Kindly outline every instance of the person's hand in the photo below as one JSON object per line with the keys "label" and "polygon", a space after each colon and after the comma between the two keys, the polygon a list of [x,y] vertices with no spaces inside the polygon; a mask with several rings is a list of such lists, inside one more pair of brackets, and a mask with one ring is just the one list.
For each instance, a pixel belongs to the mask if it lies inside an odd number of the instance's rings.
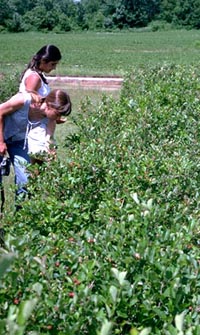
{"label": "person's hand", "polygon": [[65,118],[60,118],[56,120],[56,124],[61,124],[65,123],[67,119]]}
{"label": "person's hand", "polygon": [[5,142],[0,142],[0,155],[4,156],[5,155],[7,151],[7,147]]}
{"label": "person's hand", "polygon": [[57,154],[56,149],[52,149],[48,151],[48,156],[47,160],[48,162],[56,160],[56,158]]}

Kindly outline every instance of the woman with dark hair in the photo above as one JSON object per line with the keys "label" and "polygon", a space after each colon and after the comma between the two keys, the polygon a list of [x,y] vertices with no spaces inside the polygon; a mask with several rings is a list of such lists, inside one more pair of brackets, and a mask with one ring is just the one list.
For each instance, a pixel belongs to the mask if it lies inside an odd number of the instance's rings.
{"label": "woman with dark hair", "polygon": [[[45,74],[49,73],[55,69],[61,58],[61,54],[59,49],[53,45],[44,46],[35,54],[25,70],[22,74],[21,79],[19,90],[20,92],[33,91],[37,92],[41,97],[45,98],[49,94],[50,90]],[[56,121],[50,120],[45,120],[45,122],[39,122],[29,123],[29,131],[27,137],[28,145],[32,163],[40,163],[41,153],[48,152],[53,153],[53,146],[55,146],[55,141],[53,136],[56,126]],[[57,122],[63,123],[65,120],[61,120]]]}
{"label": "woman with dark hair", "polygon": [[21,81],[19,89],[20,92],[27,91],[35,91],[39,93],[43,98],[48,94],[50,90],[45,74],[47,74],[54,70],[61,59],[61,55],[60,51],[55,45],[51,45],[44,46],[35,54],[25,70],[23,72],[21,76]]}

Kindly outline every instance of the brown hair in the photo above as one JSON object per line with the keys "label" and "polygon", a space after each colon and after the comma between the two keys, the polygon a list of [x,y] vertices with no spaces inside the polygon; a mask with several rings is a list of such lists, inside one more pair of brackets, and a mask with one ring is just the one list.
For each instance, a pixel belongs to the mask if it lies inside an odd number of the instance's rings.
{"label": "brown hair", "polygon": [[46,104],[49,106],[57,109],[61,115],[65,115],[66,116],[70,114],[71,112],[72,106],[71,101],[69,95],[65,91],[58,89],[54,89],[49,93],[45,99]]}
{"label": "brown hair", "polygon": [[60,61],[62,57],[59,48],[54,45],[45,45],[35,54],[23,72],[20,79],[22,80],[23,77],[25,73],[28,69],[32,69],[34,71],[38,72],[38,73],[43,81],[46,83],[47,83],[46,79],[41,72],[39,68],[42,60],[43,60],[47,63],[51,61]]}

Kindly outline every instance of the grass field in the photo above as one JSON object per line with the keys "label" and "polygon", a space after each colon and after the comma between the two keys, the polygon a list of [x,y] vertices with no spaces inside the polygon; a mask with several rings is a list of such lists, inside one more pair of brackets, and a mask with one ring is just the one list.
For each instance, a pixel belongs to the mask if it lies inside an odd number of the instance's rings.
{"label": "grass field", "polygon": [[57,45],[61,50],[63,57],[55,73],[62,75],[115,75],[122,76],[128,71],[135,67],[159,64],[173,62],[177,64],[189,64],[199,62],[200,38],[200,31],[196,30],[174,30],[169,31],[162,31],[150,32],[144,31],[104,33],[92,32],[59,34],[51,33],[47,34],[31,32],[33,33],[0,34],[0,44],[1,48],[0,59],[0,73],[11,73],[16,70],[22,71],[25,65],[36,51],[42,46],[49,43]]}

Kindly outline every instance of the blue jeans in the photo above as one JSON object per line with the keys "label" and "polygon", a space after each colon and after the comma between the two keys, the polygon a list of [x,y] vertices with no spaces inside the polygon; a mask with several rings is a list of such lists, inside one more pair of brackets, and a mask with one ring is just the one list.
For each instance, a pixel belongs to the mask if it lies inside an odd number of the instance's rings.
{"label": "blue jeans", "polygon": [[28,179],[29,174],[26,170],[26,165],[31,162],[28,154],[28,150],[27,145],[24,149],[24,140],[21,141],[9,141],[6,143],[8,152],[9,155],[14,168],[15,178],[15,183],[17,187],[16,193],[17,195],[22,194],[26,195],[25,194],[27,193],[26,188],[26,186]]}
{"label": "blue jeans", "polygon": [[[0,173],[0,218],[3,211],[5,199],[5,198],[2,182],[2,177]],[[3,158],[1,155],[0,158],[0,162],[1,164]]]}

